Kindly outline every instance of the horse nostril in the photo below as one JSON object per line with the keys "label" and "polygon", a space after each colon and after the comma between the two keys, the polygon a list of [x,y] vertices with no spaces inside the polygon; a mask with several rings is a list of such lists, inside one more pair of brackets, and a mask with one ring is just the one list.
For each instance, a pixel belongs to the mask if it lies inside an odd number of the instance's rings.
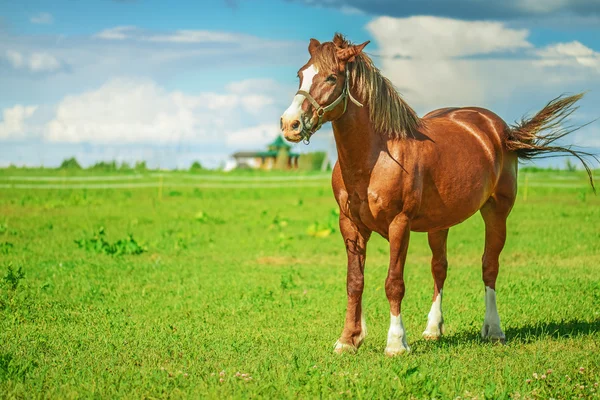
{"label": "horse nostril", "polygon": [[300,125],[300,121],[297,120],[292,123],[292,129],[296,130],[297,129],[298,129]]}

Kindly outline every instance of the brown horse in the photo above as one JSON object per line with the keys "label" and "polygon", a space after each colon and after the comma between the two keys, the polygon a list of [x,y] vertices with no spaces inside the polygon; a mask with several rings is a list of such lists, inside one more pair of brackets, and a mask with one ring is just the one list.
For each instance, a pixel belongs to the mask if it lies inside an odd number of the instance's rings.
{"label": "brown horse", "polygon": [[401,305],[405,292],[403,273],[411,231],[426,232],[432,253],[431,269],[434,281],[433,302],[423,337],[436,340],[443,334],[442,295],[447,272],[446,242],[449,228],[464,221],[479,210],[485,223],[485,249],[482,260],[486,310],[481,334],[484,339],[503,342],[505,338],[497,311],[495,285],[499,267],[499,257],[506,239],[506,220],[516,199],[518,160],[554,152],[566,152],[579,158],[590,173],[584,158],[590,154],[550,144],[574,130],[561,128],[561,122],[576,109],[574,105],[583,95],[556,98],[532,118],[510,128],[500,117],[488,110],[474,107],[439,109],[419,118],[362,50],[369,42],[354,46],[337,33],[332,42],[321,43],[311,38],[309,46],[310,60],[299,70],[300,88],[281,120],[281,127],[286,139],[293,142],[306,141],[326,122],[331,121],[338,151],[338,161],[333,169],[332,183],[335,197],[340,207],[340,230],[346,245],[348,262],[347,279],[347,310],[344,329],[335,347],[335,352],[356,351],[367,333],[361,304],[367,243],[372,232],[379,233],[390,242],[390,262],[385,288],[390,307],[391,319],[385,354],[392,356],[409,351],[401,316]]}

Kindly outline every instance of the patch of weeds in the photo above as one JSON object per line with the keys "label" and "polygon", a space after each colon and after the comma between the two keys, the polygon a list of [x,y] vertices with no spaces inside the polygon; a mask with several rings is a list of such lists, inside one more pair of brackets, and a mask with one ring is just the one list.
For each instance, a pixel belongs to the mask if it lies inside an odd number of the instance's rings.
{"label": "patch of weeds", "polygon": [[173,190],[168,193],[168,196],[173,197],[180,197],[184,194],[180,191]]}
{"label": "patch of weeds", "polygon": [[336,208],[330,210],[330,212],[327,218],[321,221],[316,221],[308,227],[307,232],[308,236],[319,237],[326,237],[337,231],[339,223],[339,210]]}
{"label": "patch of weeds", "polygon": [[194,216],[195,220],[201,223],[210,223],[223,224],[225,221],[223,219],[210,216],[205,212],[204,211],[200,211]]}
{"label": "patch of weeds", "polygon": [[25,278],[25,274],[20,265],[16,272],[13,268],[12,262],[7,265],[7,275],[4,276],[2,280],[12,290],[16,290],[19,285],[21,280]]}
{"label": "patch of weeds", "polygon": [[5,223],[0,223],[0,234],[2,234],[6,233],[8,229],[8,225]]}
{"label": "patch of weeds", "polygon": [[294,277],[292,273],[289,273],[289,274],[281,276],[280,286],[282,290],[294,289],[298,287],[298,286],[294,280]]}
{"label": "patch of weeds", "polygon": [[284,218],[281,217],[277,214],[274,218],[270,226],[270,229],[278,229],[280,230],[288,226],[288,220]]}
{"label": "patch of weeds", "polygon": [[188,248],[188,244],[186,240],[182,237],[178,237],[175,244],[175,250],[185,250]]}
{"label": "patch of weeds", "polygon": [[37,367],[37,363],[34,362],[22,363],[17,362],[17,361],[11,353],[0,353],[0,382],[4,381],[13,380],[19,381],[23,382],[28,374],[35,368]]}
{"label": "patch of weeds", "polygon": [[84,238],[79,240],[75,240],[75,243],[81,248],[92,252],[110,255],[135,255],[143,253],[148,250],[143,246],[142,246],[134,239],[132,234],[129,234],[126,239],[121,239],[112,244],[105,239],[105,231],[102,226],[91,238]]}
{"label": "patch of weeds", "polygon": [[14,246],[12,243],[8,242],[4,242],[0,243],[0,254],[5,254],[5,255],[9,254],[12,249]]}

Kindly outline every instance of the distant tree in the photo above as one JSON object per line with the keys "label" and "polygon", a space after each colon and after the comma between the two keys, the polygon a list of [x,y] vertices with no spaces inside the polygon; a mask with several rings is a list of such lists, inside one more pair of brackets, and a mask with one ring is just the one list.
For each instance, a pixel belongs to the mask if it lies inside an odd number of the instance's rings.
{"label": "distant tree", "polygon": [[59,168],[62,169],[82,169],[82,168],[74,156],[70,158],[64,160],[61,164]]}
{"label": "distant tree", "polygon": [[567,171],[576,171],[578,166],[569,159],[567,159],[566,162],[566,167]]}
{"label": "distant tree", "polygon": [[203,170],[203,168],[199,161],[194,161],[190,168],[190,171],[195,172],[193,171],[198,171]]}
{"label": "distant tree", "polygon": [[113,172],[118,170],[117,165],[115,161],[114,160],[110,162],[101,161],[96,163],[90,167],[89,168],[89,169],[98,171]]}
{"label": "distant tree", "polygon": [[132,168],[127,162],[123,161],[120,166],[119,169],[121,171],[131,171],[132,169]]}
{"label": "distant tree", "polygon": [[134,169],[139,172],[143,172],[148,170],[147,166],[146,161],[137,161],[135,164],[135,165]]}

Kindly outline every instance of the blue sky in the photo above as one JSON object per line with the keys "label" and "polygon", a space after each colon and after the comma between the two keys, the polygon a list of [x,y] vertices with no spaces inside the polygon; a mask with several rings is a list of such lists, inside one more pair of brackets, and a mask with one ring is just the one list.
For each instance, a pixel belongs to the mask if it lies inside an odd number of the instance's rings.
{"label": "blue sky", "polygon": [[[361,0],[271,0],[186,1],[128,0],[74,0],[0,2],[0,3],[0,164],[57,165],[63,158],[75,155],[86,165],[105,158],[132,162],[140,158],[162,167],[185,167],[198,158],[207,166],[220,166],[236,150],[260,149],[278,133],[278,117],[287,106],[297,86],[296,71],[307,59],[307,44],[311,36],[327,42],[338,30],[354,42],[372,41],[366,50],[420,115],[437,107],[456,105],[477,105],[491,108],[510,123],[526,113],[534,112],[555,96],[566,92],[589,91],[574,121],[578,124],[600,117],[600,0],[509,0],[491,3],[478,0],[367,1]],[[578,145],[600,148],[600,122],[579,131],[572,139]],[[298,146],[298,150],[332,149],[330,127],[325,126],[310,147]]]}

